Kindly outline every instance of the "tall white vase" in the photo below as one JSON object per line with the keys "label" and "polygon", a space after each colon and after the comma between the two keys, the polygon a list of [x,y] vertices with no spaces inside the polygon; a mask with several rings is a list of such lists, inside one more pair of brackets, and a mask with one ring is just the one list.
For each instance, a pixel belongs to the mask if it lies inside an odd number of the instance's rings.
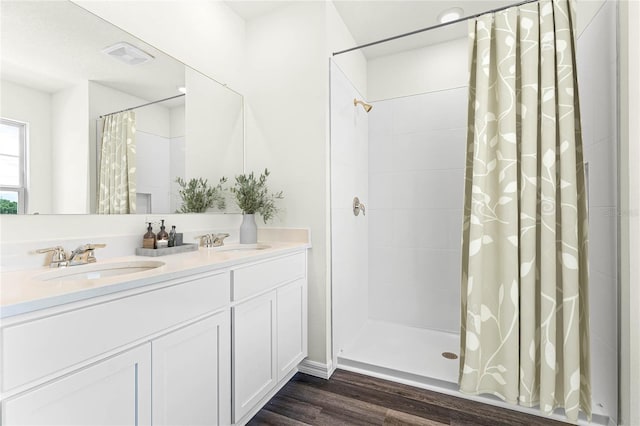
{"label": "tall white vase", "polygon": [[243,214],[243,220],[240,229],[240,244],[257,244],[257,227],[254,214]]}

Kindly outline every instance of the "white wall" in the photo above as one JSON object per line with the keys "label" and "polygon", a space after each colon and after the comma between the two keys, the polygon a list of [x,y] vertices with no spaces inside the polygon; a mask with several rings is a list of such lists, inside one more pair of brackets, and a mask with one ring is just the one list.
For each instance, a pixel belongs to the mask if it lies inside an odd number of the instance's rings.
{"label": "white wall", "polygon": [[89,91],[88,82],[84,81],[52,95],[52,152],[51,158],[52,164],[52,208],[51,213],[58,214],[83,214],[89,211],[90,202],[89,161],[89,144],[87,143],[89,134]]}
{"label": "white wall", "polygon": [[212,84],[209,78],[187,67],[185,71],[185,78],[188,94],[185,106],[185,136],[186,140],[185,161],[185,171],[187,179],[202,177],[208,179],[209,183],[215,185],[223,175],[230,178],[242,171],[243,167],[243,138],[242,97],[222,86],[216,84]]}
{"label": "white wall", "polygon": [[617,197],[617,148],[616,85],[617,81],[616,56],[616,4],[612,1],[607,1],[579,36],[577,50],[577,68],[580,98],[582,128],[585,159],[589,169],[589,224],[590,304],[592,383],[594,411],[607,413],[616,421],[618,409],[618,325],[617,314],[618,292],[618,233],[617,228],[619,203]]}
{"label": "white wall", "polygon": [[222,1],[183,1],[177,0],[155,1],[135,0],[114,2],[109,0],[73,0],[79,5],[195,69],[220,82],[227,84],[240,92],[244,92],[244,21]]}
{"label": "white wall", "polygon": [[459,333],[460,247],[465,157],[467,88],[438,91],[373,103],[374,107],[369,114],[369,187],[370,191],[369,254],[369,318],[410,326]]}
{"label": "white wall", "polygon": [[368,99],[367,86],[367,60],[363,53],[359,50],[344,54],[332,56],[332,53],[350,48],[356,46],[356,42],[344,23],[333,2],[326,2],[326,27],[328,50],[328,57],[330,56],[333,63],[338,66],[351,83],[362,98]]}
{"label": "white wall", "polygon": [[371,101],[383,100],[453,88],[468,86],[468,47],[466,38],[460,39],[372,59],[368,61],[367,71],[368,77],[368,96]]}
{"label": "white wall", "polygon": [[28,181],[27,196],[28,200],[27,213],[50,213],[52,206],[52,199],[51,195],[52,185],[51,175],[52,171],[51,158],[52,154],[51,133],[51,94],[3,80],[1,81],[2,93],[0,109],[0,114],[5,118],[28,123],[28,144],[27,148],[28,170]]}
{"label": "white wall", "polygon": [[[371,215],[368,186],[369,150],[368,133],[369,117],[362,107],[353,105],[353,98],[362,98],[362,94],[358,92],[338,66],[332,62],[331,67],[331,226],[332,237],[331,242],[332,251],[331,255],[332,269],[331,279],[333,324],[333,344],[334,358],[348,344],[352,343],[368,319],[369,247],[369,222]],[[357,195],[366,208],[366,214],[353,215],[353,197]],[[373,233],[373,239],[377,239],[384,230],[380,229]]]}
{"label": "white wall", "polygon": [[285,198],[280,204],[285,210],[272,224],[294,227],[310,227],[313,247],[309,255],[309,358],[323,364],[330,360],[330,338],[329,293],[326,267],[327,257],[327,239],[325,231],[328,225],[327,205],[328,103],[328,66],[325,41],[324,2],[293,2],[289,5],[246,23],[247,78],[245,95],[246,141],[246,170],[259,172],[265,168],[270,169],[269,187],[275,190],[283,190]]}

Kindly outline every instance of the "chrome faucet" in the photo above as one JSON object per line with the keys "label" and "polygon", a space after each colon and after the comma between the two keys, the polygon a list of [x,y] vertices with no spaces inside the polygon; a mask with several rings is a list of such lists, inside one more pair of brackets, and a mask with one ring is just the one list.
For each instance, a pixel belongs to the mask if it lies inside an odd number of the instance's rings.
{"label": "chrome faucet", "polygon": [[213,238],[212,243],[213,247],[219,247],[224,245],[224,239],[230,236],[230,234],[226,233],[222,233],[218,234],[213,234],[212,237]]}
{"label": "chrome faucet", "polygon": [[198,236],[193,239],[199,239],[200,241],[200,246],[203,247],[208,248],[212,247],[213,242],[211,234],[203,234],[205,235]]}
{"label": "chrome faucet", "polygon": [[93,251],[97,248],[102,248],[106,247],[106,244],[84,244],[72,251],[68,257],[64,248],[60,246],[36,250],[37,253],[47,253],[52,252],[51,259],[49,265],[51,268],[58,267],[62,267],[79,265],[91,263],[95,263],[97,260]]}
{"label": "chrome faucet", "polygon": [[80,265],[82,264],[95,263],[97,259],[96,259],[94,251],[97,248],[102,248],[106,247],[106,244],[84,244],[72,251],[69,257],[69,266]]}
{"label": "chrome faucet", "polygon": [[63,247],[59,246],[49,248],[41,249],[36,250],[36,253],[52,253],[49,265],[51,268],[68,266],[68,261],[66,252]]}
{"label": "chrome faucet", "polygon": [[205,234],[194,238],[200,240],[200,246],[207,248],[215,247],[219,247],[224,245],[224,239],[231,235],[227,233],[221,233],[219,234]]}

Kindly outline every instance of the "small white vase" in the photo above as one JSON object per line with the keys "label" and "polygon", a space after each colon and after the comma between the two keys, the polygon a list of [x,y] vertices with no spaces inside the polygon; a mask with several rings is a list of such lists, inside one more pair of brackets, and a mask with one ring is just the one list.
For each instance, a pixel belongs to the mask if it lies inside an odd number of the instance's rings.
{"label": "small white vase", "polygon": [[257,227],[254,214],[243,214],[243,220],[240,229],[240,244],[257,244]]}

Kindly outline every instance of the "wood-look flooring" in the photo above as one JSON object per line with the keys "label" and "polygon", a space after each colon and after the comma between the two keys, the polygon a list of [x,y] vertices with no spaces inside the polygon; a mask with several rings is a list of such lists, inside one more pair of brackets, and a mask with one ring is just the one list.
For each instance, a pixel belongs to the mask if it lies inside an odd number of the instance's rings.
{"label": "wood-look flooring", "polygon": [[337,370],[329,381],[300,373],[296,374],[250,421],[248,425],[256,426],[260,425],[297,426],[305,425],[330,426],[342,425],[435,426],[447,425],[462,426],[478,425],[482,426],[549,425],[565,425],[563,423],[546,418],[525,414],[451,396],[341,370]]}

